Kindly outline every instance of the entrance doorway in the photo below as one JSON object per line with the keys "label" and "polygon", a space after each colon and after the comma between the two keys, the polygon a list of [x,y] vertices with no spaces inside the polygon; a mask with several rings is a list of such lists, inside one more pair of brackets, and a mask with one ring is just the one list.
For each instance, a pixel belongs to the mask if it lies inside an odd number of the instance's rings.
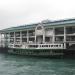
{"label": "entrance doorway", "polygon": [[37,36],[36,39],[36,43],[41,44],[43,43],[43,35],[39,36]]}

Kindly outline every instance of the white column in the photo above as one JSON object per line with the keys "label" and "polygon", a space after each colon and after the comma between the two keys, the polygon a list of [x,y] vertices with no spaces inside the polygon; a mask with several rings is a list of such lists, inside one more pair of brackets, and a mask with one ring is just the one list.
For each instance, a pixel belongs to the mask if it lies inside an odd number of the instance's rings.
{"label": "white column", "polygon": [[36,42],[36,34],[35,36],[35,44]]}
{"label": "white column", "polygon": [[7,38],[8,36],[8,48],[10,44],[10,33],[9,31]]}
{"label": "white column", "polygon": [[45,43],[45,35],[43,35],[43,43]]}
{"label": "white column", "polygon": [[8,44],[10,41],[10,32],[7,34],[9,35],[8,38]]}
{"label": "white column", "polygon": [[64,27],[64,50],[66,47],[66,27]]}
{"label": "white column", "polygon": [[14,45],[16,41],[15,42],[16,38],[15,33],[14,31]]}
{"label": "white column", "polygon": [[3,46],[3,42],[2,33],[1,34],[0,42],[1,44],[1,48]]}
{"label": "white column", "polygon": [[36,39],[37,39],[36,31],[36,27],[35,30],[35,43],[37,43]]}
{"label": "white column", "polygon": [[8,47],[8,33],[4,33],[5,37],[5,46]]}
{"label": "white column", "polygon": [[53,38],[52,42],[55,43],[55,28],[53,26]]}
{"label": "white column", "polygon": [[27,43],[29,43],[29,31],[27,29]]}
{"label": "white column", "polygon": [[45,31],[44,29],[43,36],[43,43],[45,43]]}
{"label": "white column", "polygon": [[20,43],[22,46],[22,31],[20,31]]}
{"label": "white column", "polygon": [[6,47],[7,43],[6,37],[6,33],[4,33],[4,47]]}
{"label": "white column", "polygon": [[2,41],[2,47],[4,47],[5,43],[4,33],[1,34],[1,40],[2,38],[1,43]]}
{"label": "white column", "polygon": [[2,32],[1,34],[1,45],[3,48],[4,44],[4,37]]}

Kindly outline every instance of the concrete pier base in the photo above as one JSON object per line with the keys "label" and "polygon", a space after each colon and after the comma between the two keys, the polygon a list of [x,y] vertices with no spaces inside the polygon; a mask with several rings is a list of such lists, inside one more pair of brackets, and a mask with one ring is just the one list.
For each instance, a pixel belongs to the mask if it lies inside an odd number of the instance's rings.
{"label": "concrete pier base", "polygon": [[8,48],[6,47],[0,47],[0,53],[8,53]]}

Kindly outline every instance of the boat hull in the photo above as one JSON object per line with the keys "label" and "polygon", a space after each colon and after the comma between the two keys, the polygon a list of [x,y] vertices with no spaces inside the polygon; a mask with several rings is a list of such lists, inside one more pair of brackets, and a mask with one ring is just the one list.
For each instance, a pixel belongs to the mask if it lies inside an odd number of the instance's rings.
{"label": "boat hull", "polygon": [[0,53],[8,53],[8,47],[0,47]]}
{"label": "boat hull", "polygon": [[60,57],[67,58],[65,57],[71,58],[69,57],[75,58],[75,49],[74,48],[72,49],[73,48],[67,49],[27,49],[13,48],[5,48],[7,47],[3,48],[5,47],[0,47],[0,53],[6,53],[16,55],[20,55],[31,56],[36,57],[34,56],[41,57],[53,57],[62,58]]}
{"label": "boat hull", "polygon": [[63,49],[22,49],[10,48],[8,51],[9,54],[14,54],[21,55],[32,56],[36,56],[49,57],[50,55],[50,57],[63,56],[64,54]]}

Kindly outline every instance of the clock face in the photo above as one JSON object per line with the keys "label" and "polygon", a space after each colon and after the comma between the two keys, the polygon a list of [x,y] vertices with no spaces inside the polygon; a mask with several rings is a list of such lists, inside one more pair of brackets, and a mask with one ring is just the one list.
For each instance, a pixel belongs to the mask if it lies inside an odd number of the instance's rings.
{"label": "clock face", "polygon": [[36,30],[40,30],[44,28],[42,23],[39,23],[36,28]]}
{"label": "clock face", "polygon": [[42,28],[42,26],[38,26],[37,29],[37,30],[41,30]]}
{"label": "clock face", "polygon": [[36,28],[35,29],[35,34],[39,36],[39,35],[43,35],[45,31],[43,25],[42,24],[38,24]]}

